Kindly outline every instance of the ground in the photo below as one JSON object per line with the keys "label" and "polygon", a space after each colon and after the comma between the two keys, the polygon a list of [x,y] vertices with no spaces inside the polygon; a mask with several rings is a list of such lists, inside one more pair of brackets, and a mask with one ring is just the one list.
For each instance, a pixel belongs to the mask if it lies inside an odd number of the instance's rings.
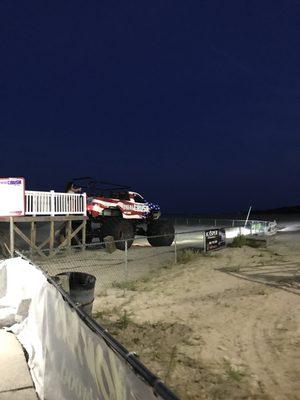
{"label": "ground", "polygon": [[137,353],[144,364],[161,378],[183,400],[212,399],[300,399],[300,303],[299,299],[300,265],[300,234],[279,234],[272,239],[266,248],[253,248],[246,246],[239,248],[230,248],[210,254],[195,254],[191,251],[181,255],[179,264],[168,263],[162,268],[145,276],[143,280],[129,282],[107,290],[105,294],[95,299],[94,316],[104,326],[129,350]]}

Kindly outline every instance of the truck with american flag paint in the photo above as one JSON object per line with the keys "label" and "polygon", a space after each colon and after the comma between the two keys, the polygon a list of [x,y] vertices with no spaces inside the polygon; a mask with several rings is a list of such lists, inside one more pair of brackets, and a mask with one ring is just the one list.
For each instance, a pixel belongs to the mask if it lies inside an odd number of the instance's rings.
{"label": "truck with american flag paint", "polygon": [[105,237],[110,236],[114,238],[117,248],[121,250],[125,250],[125,240],[127,243],[127,249],[131,246],[134,240],[135,235],[142,235],[147,237],[148,241],[151,246],[170,246],[174,239],[174,227],[169,221],[160,219],[161,213],[159,206],[144,199],[142,195],[133,191],[127,186],[100,181],[95,180],[89,177],[83,178],[75,178],[72,183],[87,193],[87,215],[88,215],[86,240],[89,244],[94,238],[98,238],[102,243]]}

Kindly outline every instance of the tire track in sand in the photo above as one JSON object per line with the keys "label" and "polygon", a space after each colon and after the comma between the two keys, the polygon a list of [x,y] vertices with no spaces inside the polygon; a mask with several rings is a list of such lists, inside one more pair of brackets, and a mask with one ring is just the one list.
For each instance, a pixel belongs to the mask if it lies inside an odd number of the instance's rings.
{"label": "tire track in sand", "polygon": [[299,330],[299,315],[296,307],[290,307],[288,302],[280,301],[276,301],[276,297],[282,297],[282,294],[275,293],[275,291],[270,293],[261,305],[248,314],[245,323],[241,328],[238,340],[241,352],[240,356],[249,368],[263,393],[269,395],[271,399],[278,400],[286,399],[291,400],[300,399],[300,341],[296,341]]}

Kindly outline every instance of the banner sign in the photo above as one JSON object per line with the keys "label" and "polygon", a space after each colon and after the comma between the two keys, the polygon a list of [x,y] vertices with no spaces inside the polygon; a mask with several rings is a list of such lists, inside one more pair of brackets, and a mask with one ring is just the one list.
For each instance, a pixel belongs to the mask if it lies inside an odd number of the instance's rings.
{"label": "banner sign", "polygon": [[0,178],[0,216],[21,216],[25,214],[25,182],[24,178]]}
{"label": "banner sign", "polygon": [[204,250],[207,251],[217,250],[222,248],[225,247],[226,243],[226,237],[225,228],[221,228],[219,229],[215,229],[205,230]]}
{"label": "banner sign", "polygon": [[[27,281],[23,275],[23,285],[32,288],[32,274],[36,275],[34,295],[31,299],[27,317],[21,322],[11,327],[28,353],[28,364],[38,394],[41,400],[149,400],[178,399],[175,395],[163,397],[154,393],[154,388],[138,375],[125,359],[108,345],[104,338],[90,329],[58,291],[38,269],[19,258],[10,260],[0,265],[0,272],[5,269],[6,281],[6,289],[2,288],[2,294],[8,299],[10,290],[15,290],[13,281],[9,286],[9,276],[15,272],[15,264],[29,272]],[[28,298],[28,291],[23,291],[24,296]]]}

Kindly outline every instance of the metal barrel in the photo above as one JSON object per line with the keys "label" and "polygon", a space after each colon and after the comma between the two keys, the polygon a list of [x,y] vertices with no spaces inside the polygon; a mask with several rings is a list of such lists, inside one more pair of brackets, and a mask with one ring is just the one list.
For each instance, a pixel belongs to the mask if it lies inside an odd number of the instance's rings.
{"label": "metal barrel", "polygon": [[92,310],[94,298],[94,292],[96,279],[95,276],[86,273],[76,272],[66,272],[55,275],[57,280],[58,280],[62,287],[65,292],[69,293],[73,300],[80,304],[80,306],[88,315],[92,316]]}

